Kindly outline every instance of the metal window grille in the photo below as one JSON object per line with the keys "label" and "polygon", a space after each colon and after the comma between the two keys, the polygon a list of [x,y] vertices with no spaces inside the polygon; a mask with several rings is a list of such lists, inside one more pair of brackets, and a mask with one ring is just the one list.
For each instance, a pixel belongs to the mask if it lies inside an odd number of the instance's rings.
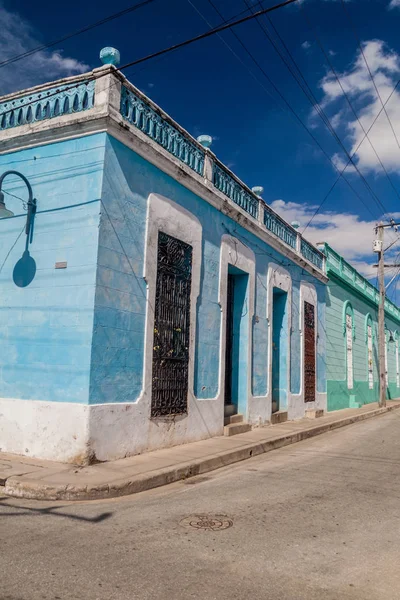
{"label": "metal window grille", "polygon": [[304,402],[315,402],[316,378],[315,338],[315,307],[311,304],[305,301],[304,304]]}
{"label": "metal window grille", "polygon": [[151,417],[182,414],[187,412],[188,379],[190,324],[190,303],[192,268],[192,247],[184,242],[159,231],[158,240],[156,292],[153,349],[152,395],[151,410]]}

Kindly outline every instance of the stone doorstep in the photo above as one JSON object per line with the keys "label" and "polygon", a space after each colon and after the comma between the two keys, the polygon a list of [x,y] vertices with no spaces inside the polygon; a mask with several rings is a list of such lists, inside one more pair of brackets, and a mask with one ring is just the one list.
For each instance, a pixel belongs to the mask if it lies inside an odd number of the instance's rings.
{"label": "stone doorstep", "polygon": [[322,409],[315,409],[311,410],[306,410],[305,415],[306,418],[310,419],[314,419],[319,418],[324,416],[324,410]]}
{"label": "stone doorstep", "polygon": [[277,411],[272,413],[270,421],[271,425],[280,424],[286,422],[288,419],[288,412],[286,411]]}
{"label": "stone doorstep", "polygon": [[229,424],[224,427],[224,436],[228,436],[227,437],[235,435],[243,434],[247,432],[251,431],[252,427],[251,424],[247,423],[231,423],[233,424]]}
{"label": "stone doorstep", "polygon": [[237,414],[239,413],[229,416],[225,416],[224,419],[224,426],[231,424],[233,424],[242,423],[244,420],[243,414]]}
{"label": "stone doorstep", "polygon": [[[31,472],[7,477],[1,492],[9,496],[41,500],[80,500],[103,499],[136,493],[202,474],[293,443],[360,421],[389,412],[400,407],[400,401],[391,401],[386,408],[367,408],[337,411],[341,414],[327,416],[319,420],[318,425],[306,419],[293,423],[293,429],[288,431],[291,422],[285,422],[283,426],[261,428],[232,437],[218,437],[182,446],[89,467],[79,468],[69,465],[41,462],[42,468]],[[195,452],[191,453],[192,445]]]}

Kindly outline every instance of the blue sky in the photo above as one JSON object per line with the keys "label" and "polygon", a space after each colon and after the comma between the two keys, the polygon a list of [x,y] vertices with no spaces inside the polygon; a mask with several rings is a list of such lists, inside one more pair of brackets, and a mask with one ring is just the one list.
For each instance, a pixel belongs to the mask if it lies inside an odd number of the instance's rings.
{"label": "blue sky", "polygon": [[[125,71],[126,76],[195,136],[206,132],[214,137],[213,149],[220,159],[250,186],[263,185],[264,199],[290,221],[297,219],[303,228],[336,179],[337,173],[308,134],[289,113],[280,98],[231,32],[225,32],[168,55]],[[341,0],[303,0],[300,4],[284,8],[270,15],[272,22],[292,54],[307,82],[347,150],[352,154],[363,134],[338,85],[317,42],[318,37],[364,127],[368,129],[381,106]],[[0,94],[63,76],[91,69],[99,65],[98,50],[107,45],[118,47],[124,63],[200,33],[220,23],[221,19],[209,0],[157,0],[139,10],[0,70]],[[0,61],[63,35],[133,4],[133,0],[82,2],[71,0],[54,11],[54,3],[0,0]],[[346,177],[362,198],[362,203],[341,179],[306,233],[313,242],[326,240],[366,275],[371,277],[373,226],[383,213],[353,168],[347,168]],[[345,6],[352,19],[382,99],[386,100],[400,76],[400,0],[347,0]],[[320,119],[256,21],[234,28],[237,34],[334,162],[342,169],[347,157]],[[400,219],[400,202],[369,144],[365,139],[353,160],[389,214]],[[383,113],[372,129],[369,136],[394,186],[400,195],[400,149],[386,118]],[[247,8],[245,0],[212,0],[225,19],[241,13]],[[400,142],[400,93],[395,92],[387,105],[387,112]],[[268,19],[260,22],[273,33],[279,43]],[[274,5],[274,0],[264,0],[263,7]],[[250,0],[258,8],[258,1]]]}

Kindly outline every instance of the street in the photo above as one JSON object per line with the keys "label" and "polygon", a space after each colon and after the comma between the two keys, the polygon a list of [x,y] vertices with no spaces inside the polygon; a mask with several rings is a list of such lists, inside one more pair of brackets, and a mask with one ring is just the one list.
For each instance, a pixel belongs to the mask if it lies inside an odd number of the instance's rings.
{"label": "street", "polygon": [[394,411],[386,415],[356,424],[211,473],[137,495],[114,500],[83,503],[22,501],[0,495],[0,544],[1,600],[137,600],[229,599],[296,600],[343,599],[394,600],[400,598],[400,547],[399,530],[400,508],[400,413]]}

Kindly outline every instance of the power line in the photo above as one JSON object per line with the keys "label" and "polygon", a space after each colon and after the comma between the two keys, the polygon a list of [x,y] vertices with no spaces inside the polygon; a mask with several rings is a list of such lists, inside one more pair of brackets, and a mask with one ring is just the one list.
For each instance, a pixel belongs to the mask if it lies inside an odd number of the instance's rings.
{"label": "power line", "polygon": [[[270,91],[262,84],[258,78],[253,72],[228,43],[223,36],[218,33],[216,34],[224,44],[235,57],[245,68],[257,83],[274,99]],[[208,26],[213,29],[213,27],[207,19],[200,11],[191,0],[187,0],[188,2]],[[224,24],[226,21],[221,13],[211,0],[208,1],[213,7],[218,14],[223,20]],[[235,36],[237,40],[241,43],[241,41],[237,34],[233,30],[231,33]],[[241,45],[245,48],[244,44]],[[248,12],[247,10],[244,12]]]}
{"label": "power line", "polygon": [[5,190],[2,190],[4,193],[14,198],[19,200],[24,204],[27,202],[20,197],[12,193]]}
{"label": "power line", "polygon": [[[300,0],[286,0],[278,4],[261,10],[254,14],[251,14],[236,20],[231,23],[227,22],[213,29],[174,45],[168,47],[135,60],[118,67],[119,72],[123,70],[159,56],[161,56],[180,48],[201,40],[225,30],[255,18],[260,15],[268,13],[298,1]],[[46,99],[58,94],[60,90],[58,89],[46,95]],[[72,86],[63,88],[63,92],[76,88],[76,83],[70,85]],[[19,107],[20,109],[36,102],[36,99],[30,101]],[[0,116],[3,116],[12,112],[16,109],[12,108],[1,113]],[[89,75],[86,81],[90,81],[97,78],[93,75]],[[98,79],[106,75],[107,73],[98,75],[97,79]],[[246,10],[241,12],[240,14],[248,11]]]}
{"label": "power line", "polygon": [[[38,52],[49,48],[88,31],[101,25],[125,15],[153,2],[155,0],[145,0],[137,4],[131,6],[124,10],[120,11],[73,32],[69,33],[58,39],[36,47],[30,50],[0,62],[0,68],[2,67],[30,56]],[[246,12],[248,12],[247,9],[229,18],[226,22],[228,22],[240,16]]]}
{"label": "power line", "polygon": [[[266,37],[289,71],[312,106],[316,111],[332,136],[340,146],[352,164],[355,169],[380,210],[386,212],[385,207],[364,176],[360,171],[347,150],[342,141],[334,129],[328,117],[318,102],[315,96],[296,61],[282,38],[275,27],[273,28],[289,56],[296,70],[294,70],[273,39],[264,24],[258,19],[256,21]],[[252,10],[249,4],[248,0],[244,0],[245,4]],[[369,212],[371,212],[363,200],[361,200]],[[299,78],[303,79],[304,85]],[[268,21],[272,24],[271,20]],[[295,72],[298,71],[299,75]]]}
{"label": "power line", "polygon": [[[252,19],[294,2],[298,0],[287,0],[287,1],[269,8],[261,10],[237,21],[219,26],[210,31],[158,52],[128,63],[119,68],[120,71],[166,53],[203,38],[227,29],[245,21]],[[254,57],[239,38],[236,36],[249,55],[264,75],[270,84],[281,98],[294,117],[308,133],[324,155],[343,179],[353,192],[366,207],[374,218],[375,218],[368,206],[365,205],[364,201],[352,185],[340,171],[332,159],[323,148],[317,139],[280,91],[265,71]],[[58,94],[60,90],[56,89],[55,91],[46,95],[46,99]],[[63,92],[76,88],[76,82],[68,87],[63,88]],[[31,100],[19,108],[23,108],[37,101]],[[12,112],[14,108],[0,114],[0,117]],[[89,75],[87,81],[97,78],[93,75]],[[107,75],[107,73],[98,75],[97,79]],[[269,95],[271,95],[267,88],[262,86]]]}
{"label": "power line", "polygon": [[86,26],[73,32],[69,33],[62,37],[42,45],[36,47],[32,49],[0,62],[0,68],[7,65],[18,61],[34,54],[59,44],[65,41],[90,30],[134,11],[155,1],[153,0],[143,0],[142,2],[133,5],[125,9]]}
{"label": "power line", "polygon": [[345,5],[345,1],[341,0],[343,9],[346,15],[350,25],[353,34],[360,49],[361,54],[365,63],[370,77],[376,92],[379,100],[384,110],[387,119],[397,144],[400,150],[400,144],[389,116],[382,99],[369,65],[364,52],[361,41],[358,35],[354,22],[351,17],[350,13]]}
{"label": "power line", "polygon": [[270,13],[300,0],[285,0],[285,1],[270,7],[248,15],[230,23],[226,23],[204,33],[164,49],[150,54],[134,61],[127,63],[120,68],[120,70],[139,64],[143,62],[162,55],[182,47],[186,46],[215,34],[256,18],[261,15]]}
{"label": "power line", "polygon": [[[297,0],[287,0],[287,1],[269,8],[261,10],[229,24],[222,25],[200,35],[160,51],[151,54],[126,64],[119,68],[121,70],[127,68],[174,50],[214,34],[232,27],[236,25],[270,12],[292,3]],[[340,174],[339,170],[325,151],[301,119],[295,112],[264,71],[263,72],[264,74],[284,101],[296,118],[308,132],[328,159]],[[344,176],[344,179],[361,201],[363,202],[360,196]],[[47,97],[57,94],[58,90],[51,94],[50,93]],[[3,115],[13,111],[12,109],[1,114]],[[75,85],[73,85],[63,90],[72,89]],[[34,101],[25,104],[24,107],[34,102]]]}
{"label": "power line", "polygon": [[[230,32],[232,33],[247,53],[276,92],[283,101],[288,109],[294,117],[307,132],[325,156],[331,163],[332,165],[339,174],[339,179],[342,175],[344,180],[353,192],[364,205],[373,217],[374,218],[376,217],[365,204],[362,198],[348,180],[345,178],[326,151],[322,147],[318,140],[310,130],[298,114],[293,108],[263,68],[238,35],[233,31]],[[222,19],[224,17],[213,2],[209,0],[210,3]],[[257,79],[260,86],[271,96],[270,91]],[[260,1],[258,5],[262,5]],[[251,7],[247,7],[251,10]]]}
{"label": "power line", "polygon": [[12,251],[16,245],[20,238],[22,234],[25,230],[25,223],[24,225],[14,242],[7,253],[5,258],[1,266],[0,267],[0,274],[6,262]]}
{"label": "power line", "polygon": [[398,198],[400,199],[400,195],[391,178],[370,138],[361,121],[351,101],[342,84],[341,80],[336,71],[331,60],[322,43],[320,38],[311,23],[308,17],[306,8],[302,8],[302,13],[316,40],[331,70],[334,75],[349,106],[364,134],[364,140],[366,137],[379,162],[390,184]]}
{"label": "power line", "polygon": [[[305,227],[302,232],[304,234],[305,231],[319,212],[325,202],[342,176],[347,167],[351,163],[348,161],[333,184],[328,192],[309,221]],[[377,120],[383,111],[382,107],[374,119],[366,133],[369,133]],[[385,102],[387,104],[399,85],[400,81],[399,79]],[[365,134],[352,154],[353,158],[358,151],[361,145],[365,139],[366,135]]]}
{"label": "power line", "polygon": [[[228,23],[242,15],[249,12],[248,9],[245,9],[240,12],[232,16],[227,19],[225,19],[221,16],[223,20],[220,25]],[[245,66],[248,71],[256,81],[262,85],[257,78],[257,77],[245,64],[235,52],[235,55],[244,67]],[[144,70],[145,66],[143,66],[140,68],[135,70],[132,74],[138,73]],[[157,63],[163,60],[162,56],[153,62]],[[193,8],[200,14],[199,10],[192,4]],[[201,15],[204,20],[206,19]],[[222,36],[219,37],[223,40]],[[262,0],[263,3],[266,0]],[[234,52],[233,50],[232,48],[232,52]],[[272,98],[272,94],[271,95]]]}

